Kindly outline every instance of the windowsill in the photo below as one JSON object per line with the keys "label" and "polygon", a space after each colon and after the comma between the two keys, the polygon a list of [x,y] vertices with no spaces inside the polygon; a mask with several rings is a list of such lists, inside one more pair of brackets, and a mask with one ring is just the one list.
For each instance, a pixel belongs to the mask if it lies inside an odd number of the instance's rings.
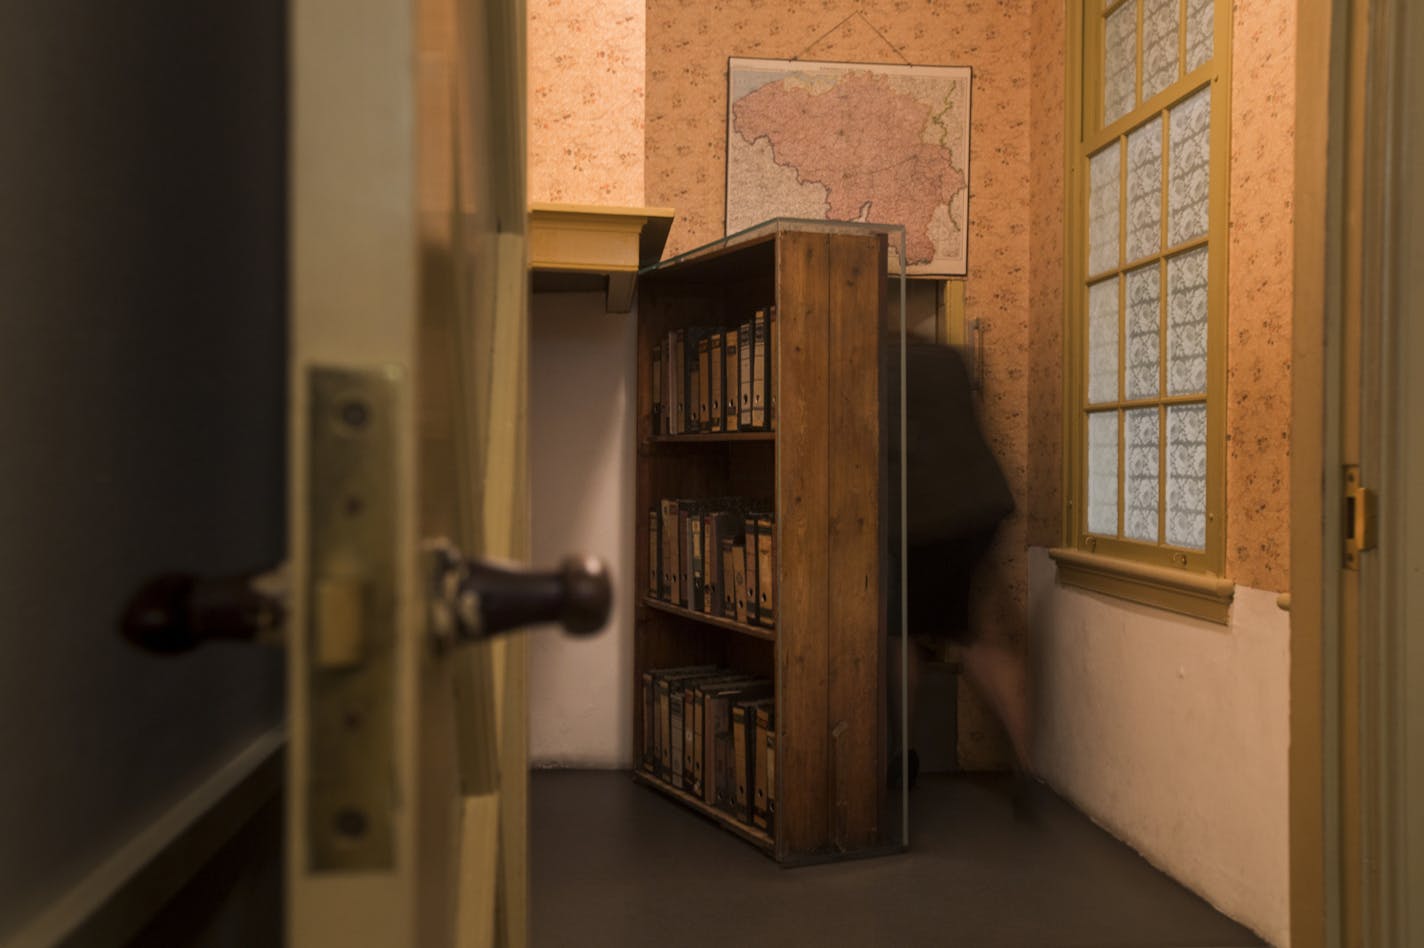
{"label": "windowsill", "polygon": [[1144,564],[1068,548],[1054,548],[1048,552],[1057,565],[1057,578],[1061,583],[1222,624],[1227,624],[1235,586],[1229,579]]}

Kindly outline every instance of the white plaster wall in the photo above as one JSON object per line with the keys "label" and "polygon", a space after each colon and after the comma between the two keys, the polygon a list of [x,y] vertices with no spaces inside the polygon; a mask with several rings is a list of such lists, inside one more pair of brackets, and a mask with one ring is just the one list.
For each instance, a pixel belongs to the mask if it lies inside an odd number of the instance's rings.
{"label": "white plaster wall", "polygon": [[1229,626],[1194,620],[1055,584],[1055,566],[1042,547],[1030,550],[1030,616],[1038,684],[1037,755],[1046,781],[1093,819],[1223,911],[1279,947],[1289,943],[1288,865],[1289,623],[1273,593],[1237,587]]}
{"label": "white plaster wall", "polygon": [[606,315],[603,294],[535,294],[531,304],[530,415],[529,424],[532,491],[532,552],[534,564],[550,567],[572,552],[600,557],[610,570],[615,597],[610,624],[596,637],[579,640],[548,627],[531,632],[529,665],[530,757],[533,766],[628,767],[632,759],[632,581],[634,513],[634,314]]}

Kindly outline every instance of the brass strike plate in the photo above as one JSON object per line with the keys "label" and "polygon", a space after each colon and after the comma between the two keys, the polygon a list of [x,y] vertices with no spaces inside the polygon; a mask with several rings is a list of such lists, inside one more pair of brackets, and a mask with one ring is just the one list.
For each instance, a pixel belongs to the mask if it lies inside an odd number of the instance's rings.
{"label": "brass strike plate", "polygon": [[1346,569],[1358,570],[1360,566],[1360,554],[1375,547],[1376,518],[1373,492],[1361,484],[1359,465],[1346,465],[1344,469],[1344,481],[1345,491],[1343,516],[1345,533],[1344,540],[1343,564]]}
{"label": "brass strike plate", "polygon": [[308,372],[309,452],[307,499],[309,554],[305,622],[308,662],[308,724],[306,804],[309,863],[312,871],[364,871],[394,868],[394,711],[396,623],[395,424],[401,374],[391,369],[364,370],[313,368]]}

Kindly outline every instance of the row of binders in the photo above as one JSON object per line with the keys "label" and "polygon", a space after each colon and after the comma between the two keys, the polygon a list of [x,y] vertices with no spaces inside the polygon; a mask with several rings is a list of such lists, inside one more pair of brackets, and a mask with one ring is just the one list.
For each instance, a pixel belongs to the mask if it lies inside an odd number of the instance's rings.
{"label": "row of binders", "polygon": [[740,497],[705,499],[663,499],[648,512],[649,561],[647,596],[696,612],[769,628],[775,627],[775,515],[756,508],[767,505]]}
{"label": "row of binders", "polygon": [[642,769],[647,775],[689,794],[740,821],[768,832],[774,832],[776,752],[775,707],[771,681],[707,664],[645,671],[642,676],[643,728]]}
{"label": "row of binders", "polygon": [[776,307],[757,309],[751,319],[734,328],[694,327],[673,330],[655,344],[652,356],[652,432],[667,435],[762,430],[774,430],[775,394],[771,379],[776,322]]}

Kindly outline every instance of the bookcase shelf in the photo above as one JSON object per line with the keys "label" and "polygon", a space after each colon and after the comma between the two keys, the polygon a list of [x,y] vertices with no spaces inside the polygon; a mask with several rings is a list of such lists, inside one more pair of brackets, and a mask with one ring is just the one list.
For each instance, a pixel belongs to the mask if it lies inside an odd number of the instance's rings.
{"label": "bookcase shelf", "polygon": [[754,626],[738,621],[691,610],[651,597],[644,597],[642,602],[649,607],[696,621],[767,641],[775,641],[775,629],[762,626]]}
{"label": "bookcase shelf", "polygon": [[775,850],[775,840],[771,835],[751,825],[737,821],[734,817],[708,804],[689,793],[671,786],[641,771],[635,771],[635,780],[642,785],[650,787],[711,819],[726,829],[770,854]]}
{"label": "bookcase shelf", "polygon": [[650,442],[657,445],[672,444],[739,442],[776,442],[776,431],[750,431],[748,432],[724,432],[671,435],[655,435],[650,438]]}
{"label": "bookcase shelf", "polygon": [[[777,221],[641,271],[637,307],[636,567],[634,649],[634,747],[663,766],[637,772],[639,781],[726,827],[787,866],[898,851],[903,845],[904,790],[889,790],[888,635],[898,632],[897,575],[889,550],[899,546],[899,478],[889,468],[899,414],[898,386],[884,367],[888,353],[897,352],[901,313],[887,302],[887,229],[870,226]],[[725,537],[711,503],[730,499],[745,500],[759,540],[770,535],[769,575],[774,628],[698,611],[666,598],[666,576],[668,523],[680,531],[679,511],[709,509],[699,530]],[[709,353],[717,351],[719,334],[741,329],[759,310],[767,313],[764,404],[775,429],[668,434],[662,411],[675,399],[666,391],[675,375],[661,353],[691,351],[676,337],[706,338]],[[763,767],[769,826],[765,830],[709,801],[723,793],[722,785],[705,783],[719,724],[697,738],[681,714],[685,704],[711,712],[713,698],[699,698],[696,684],[678,685],[648,702],[660,669],[708,668],[768,683],[756,707],[766,752],[746,734],[747,798],[752,799],[750,767]],[[651,752],[669,738],[698,752],[685,766],[701,768],[702,779],[687,785],[677,762]],[[696,531],[687,530],[688,549],[696,550]],[[717,368],[715,354],[701,364]]]}

